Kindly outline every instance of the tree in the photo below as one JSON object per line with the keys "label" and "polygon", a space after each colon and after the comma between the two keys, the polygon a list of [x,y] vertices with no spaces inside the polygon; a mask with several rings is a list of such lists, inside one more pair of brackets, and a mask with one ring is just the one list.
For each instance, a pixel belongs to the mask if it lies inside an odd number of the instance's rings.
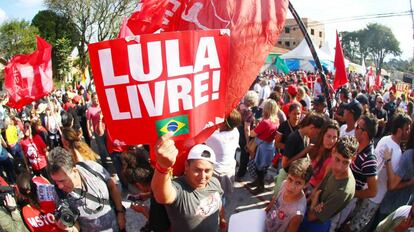
{"label": "tree", "polygon": [[390,28],[376,23],[372,24],[369,24],[365,30],[364,28],[364,42],[367,50],[373,59],[376,65],[376,73],[380,75],[384,59],[388,55],[392,55],[397,56],[401,54],[401,51],[399,47],[399,41],[395,37]]}
{"label": "tree", "polygon": [[53,74],[54,78],[58,80],[62,80],[67,72],[69,71],[68,64],[69,66],[68,59],[73,49],[79,44],[80,35],[76,28],[75,24],[69,19],[50,10],[46,10],[42,11],[39,11],[35,16],[32,21],[32,25],[36,26],[39,30],[40,36],[52,44],[53,48],[52,53],[53,70]]}
{"label": "tree", "polygon": [[29,21],[19,20],[11,20],[4,23],[0,26],[0,37],[2,38],[0,41],[0,53],[6,60],[10,60],[14,56],[18,54],[27,54],[31,53],[35,50],[36,46],[36,40],[35,35],[38,34],[38,29],[35,27],[30,25]]}
{"label": "tree", "polygon": [[348,58],[351,62],[358,63],[359,57],[360,51],[359,53],[360,47],[359,39],[358,37],[358,33],[356,32],[349,32],[345,31],[340,33],[341,37],[341,43],[343,48],[344,54],[344,56]]}
{"label": "tree", "polygon": [[122,16],[128,15],[134,8],[137,2],[134,0],[101,0],[97,1],[89,0],[45,0],[46,5],[52,10],[63,15],[67,18],[71,18],[80,34],[80,42],[78,46],[78,50],[81,70],[85,69],[87,61],[87,46],[89,43],[97,40],[100,41],[107,39],[114,38],[121,24]]}
{"label": "tree", "polygon": [[363,59],[365,62],[365,60],[368,55],[368,53],[365,41],[365,32],[362,30],[357,30],[359,31],[355,31],[349,32],[345,31],[340,33],[342,37],[341,41],[344,51],[344,56],[348,58],[351,62],[358,63],[362,63]]}

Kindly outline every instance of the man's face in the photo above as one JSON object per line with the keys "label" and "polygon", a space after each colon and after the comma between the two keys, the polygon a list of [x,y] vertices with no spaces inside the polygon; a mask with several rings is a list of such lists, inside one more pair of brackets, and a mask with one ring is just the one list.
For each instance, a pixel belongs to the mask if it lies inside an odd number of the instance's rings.
{"label": "man's face", "polygon": [[58,172],[54,173],[51,174],[51,177],[55,183],[56,186],[63,191],[67,193],[69,193],[73,191],[74,187],[73,180],[72,180],[74,173],[73,169],[70,173],[65,172],[64,170],[60,169]]}
{"label": "man's face", "polygon": [[325,108],[324,104],[319,103],[315,103],[313,107],[315,112],[322,114],[324,113],[325,109]]}
{"label": "man's face", "polygon": [[309,136],[311,140],[315,140],[319,134],[320,132],[320,128],[318,128],[313,125],[311,125],[311,127],[310,131],[311,131]]}
{"label": "man's face", "polygon": [[355,136],[358,141],[361,141],[363,139],[364,133],[365,131],[366,133],[366,129],[364,120],[360,119],[357,121],[357,125],[355,129]]}
{"label": "man's face", "polygon": [[185,170],[186,174],[186,178],[188,182],[189,185],[195,189],[205,188],[207,184],[211,177],[212,177],[214,169],[214,165],[208,161],[199,159],[200,160],[191,160],[186,162]]}
{"label": "man's face", "polygon": [[305,186],[305,180],[302,178],[298,177],[294,175],[288,174],[285,184],[287,193],[290,195],[296,195],[300,194],[302,190]]}
{"label": "man's face", "polygon": [[383,107],[384,103],[383,98],[379,96],[380,97],[377,97],[376,101],[376,105],[377,109],[381,109]]}
{"label": "man's face", "polygon": [[334,148],[332,154],[333,159],[331,163],[332,171],[335,177],[336,176],[342,176],[346,174],[347,174],[349,166],[350,165],[352,160],[350,158],[346,158],[336,151],[336,148]]}
{"label": "man's face", "polygon": [[401,141],[405,142],[408,141],[411,127],[411,125],[407,123],[408,124],[405,124],[403,128],[402,128],[398,130],[402,130],[402,132]]}
{"label": "man's face", "polygon": [[345,121],[353,120],[353,115],[352,111],[351,111],[347,109],[345,109],[344,112],[344,117]]}

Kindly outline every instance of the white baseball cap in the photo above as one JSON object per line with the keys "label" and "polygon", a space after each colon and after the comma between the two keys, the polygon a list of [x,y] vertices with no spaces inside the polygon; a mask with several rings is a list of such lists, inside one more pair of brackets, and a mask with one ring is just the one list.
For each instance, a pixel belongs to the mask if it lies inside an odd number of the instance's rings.
{"label": "white baseball cap", "polygon": [[200,159],[208,161],[214,164],[216,164],[216,157],[214,152],[209,146],[202,144],[198,144],[191,148],[191,149],[189,152],[187,159],[188,160]]}

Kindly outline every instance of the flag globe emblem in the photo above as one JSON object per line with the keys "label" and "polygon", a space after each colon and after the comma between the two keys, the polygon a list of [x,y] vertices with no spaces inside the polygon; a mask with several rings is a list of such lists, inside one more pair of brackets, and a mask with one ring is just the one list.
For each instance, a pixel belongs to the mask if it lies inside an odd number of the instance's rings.
{"label": "flag globe emblem", "polygon": [[174,121],[171,121],[171,122],[167,124],[167,129],[169,132],[173,132],[177,131],[178,127],[178,123]]}

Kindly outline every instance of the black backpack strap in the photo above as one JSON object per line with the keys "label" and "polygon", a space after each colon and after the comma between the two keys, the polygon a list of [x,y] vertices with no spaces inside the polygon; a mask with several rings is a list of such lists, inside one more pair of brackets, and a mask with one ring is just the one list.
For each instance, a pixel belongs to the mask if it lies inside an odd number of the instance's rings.
{"label": "black backpack strap", "polygon": [[106,184],[107,184],[107,182],[102,175],[91,168],[90,166],[83,162],[79,162],[75,164],[78,165],[82,167],[92,174],[98,177]]}

